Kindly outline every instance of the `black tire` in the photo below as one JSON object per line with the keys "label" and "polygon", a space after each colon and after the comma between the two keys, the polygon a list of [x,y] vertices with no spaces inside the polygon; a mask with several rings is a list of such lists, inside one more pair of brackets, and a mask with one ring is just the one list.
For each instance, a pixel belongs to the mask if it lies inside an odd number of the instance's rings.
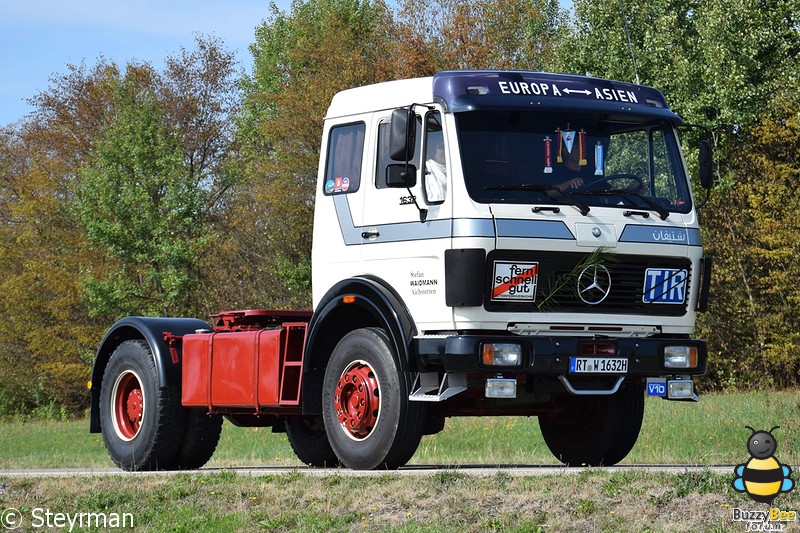
{"label": "black tire", "polygon": [[638,437],[644,415],[644,396],[641,384],[629,384],[610,396],[565,396],[556,400],[565,402],[569,413],[556,416],[539,416],[539,425],[546,444],[555,457],[568,466],[611,466],[624,459],[633,447]]}
{"label": "black tire", "polygon": [[339,466],[339,460],[328,441],[323,421],[321,416],[306,417],[296,416],[288,418],[285,422],[286,433],[290,444],[295,454],[300,461],[309,466],[333,468]]}
{"label": "black tire", "polygon": [[128,340],[120,344],[113,353],[105,370],[100,393],[100,409],[101,429],[105,445],[111,458],[120,468],[130,471],[169,469],[182,443],[185,417],[181,404],[180,391],[177,387],[159,388],[154,359],[148,344],[141,340]]}
{"label": "black tire", "polygon": [[182,470],[197,469],[205,465],[212,456],[218,444],[222,429],[223,419],[222,415],[208,415],[205,408],[185,408],[185,423],[182,443],[172,463],[171,468]]}
{"label": "black tire", "polygon": [[354,469],[396,469],[405,464],[413,455],[419,444],[425,424],[425,409],[420,403],[409,401],[409,381],[392,348],[392,344],[384,330],[377,328],[363,328],[349,333],[337,344],[328,363],[323,382],[323,420],[331,447],[344,465]]}

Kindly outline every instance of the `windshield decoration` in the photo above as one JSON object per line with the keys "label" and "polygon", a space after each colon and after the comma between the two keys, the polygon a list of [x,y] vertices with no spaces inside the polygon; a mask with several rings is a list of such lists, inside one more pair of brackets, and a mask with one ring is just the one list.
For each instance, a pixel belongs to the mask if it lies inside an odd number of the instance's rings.
{"label": "windshield decoration", "polygon": [[646,117],[624,116],[585,112],[546,112],[538,110],[494,109],[456,113],[455,118],[465,183],[471,198],[480,203],[528,204],[539,208],[543,205],[574,206],[583,216],[595,207],[654,213],[664,220],[673,212],[686,213],[691,209],[689,191],[677,140],[671,123]]}
{"label": "windshield decoration", "polygon": [[545,136],[544,141],[544,148],[545,166],[543,172],[546,174],[551,174],[553,171],[552,164],[551,139],[549,136]]}
{"label": "windshield decoration", "polygon": [[603,168],[604,164],[604,157],[603,146],[601,142],[597,141],[595,148],[595,170],[594,175],[599,176],[604,175]]}
{"label": "windshield decoration", "polygon": [[578,139],[578,145],[577,152],[574,148],[576,132],[568,125],[566,130],[556,129],[556,134],[558,139],[557,160],[558,163],[565,163],[568,168],[578,169],[578,167],[587,165],[585,146],[585,132],[582,128],[577,135]]}

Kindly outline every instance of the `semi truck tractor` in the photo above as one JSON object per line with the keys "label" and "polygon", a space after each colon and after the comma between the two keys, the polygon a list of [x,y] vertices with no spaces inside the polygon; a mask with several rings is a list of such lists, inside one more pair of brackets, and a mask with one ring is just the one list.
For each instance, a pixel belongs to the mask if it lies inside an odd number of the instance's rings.
{"label": "semi truck tractor", "polygon": [[[423,436],[443,431],[446,418],[460,416],[536,416],[545,442],[556,458],[567,465],[612,465],[624,459],[639,437],[646,395],[681,401],[698,401],[694,380],[707,370],[706,342],[693,337],[696,314],[707,306],[711,263],[703,254],[696,205],[677,132],[682,123],[658,90],[644,86],[579,76],[520,71],[447,71],[425,78],[393,81],[342,91],[333,97],[324,120],[314,207],[312,261],[313,310],[231,310],[212,315],[209,321],[193,318],[125,317],[112,326],[99,345],[91,375],[91,432],[101,432],[112,461],[125,470],[200,468],[213,455],[225,417],[235,426],[264,426],[286,434],[298,458],[307,465],[392,470],[410,461]],[[711,141],[701,140],[690,152],[700,186],[711,188]]]}

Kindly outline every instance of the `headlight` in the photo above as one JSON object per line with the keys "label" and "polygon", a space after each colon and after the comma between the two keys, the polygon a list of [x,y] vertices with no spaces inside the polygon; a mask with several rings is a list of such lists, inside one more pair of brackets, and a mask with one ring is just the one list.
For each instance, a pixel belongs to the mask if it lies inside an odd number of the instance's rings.
{"label": "headlight", "polygon": [[698,363],[698,349],[694,346],[668,346],[664,348],[664,364],[665,368],[696,368]]}
{"label": "headlight", "polygon": [[482,346],[482,363],[487,366],[520,366],[522,361],[522,345],[513,343],[484,343]]}

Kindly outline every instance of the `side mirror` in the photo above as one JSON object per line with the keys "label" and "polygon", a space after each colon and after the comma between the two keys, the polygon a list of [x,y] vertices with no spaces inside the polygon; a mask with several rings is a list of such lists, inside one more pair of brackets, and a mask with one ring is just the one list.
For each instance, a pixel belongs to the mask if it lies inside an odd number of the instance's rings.
{"label": "side mirror", "polygon": [[410,188],[416,186],[416,176],[417,170],[414,164],[393,164],[386,167],[386,183],[389,188]]}
{"label": "side mirror", "polygon": [[704,188],[709,189],[713,186],[713,175],[712,152],[712,146],[710,140],[702,140],[699,144],[699,176],[701,184]]}
{"label": "side mirror", "polygon": [[410,162],[414,157],[416,133],[416,118],[412,107],[395,109],[392,113],[390,127],[389,152],[390,158],[395,161]]}

